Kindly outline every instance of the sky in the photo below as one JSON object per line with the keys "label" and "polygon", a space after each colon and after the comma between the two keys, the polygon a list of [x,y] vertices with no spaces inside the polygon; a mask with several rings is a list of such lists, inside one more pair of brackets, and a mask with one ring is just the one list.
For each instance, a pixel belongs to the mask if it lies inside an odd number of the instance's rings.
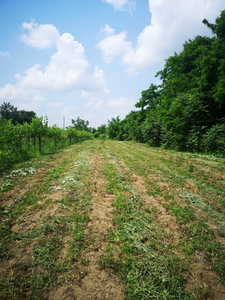
{"label": "sky", "polygon": [[62,128],[64,117],[66,126],[71,126],[71,119],[81,118],[89,121],[89,125],[96,128],[118,116],[122,119],[130,112],[135,109],[135,104],[140,99],[142,91],[148,89],[151,83],[160,84],[159,78],[154,75],[164,68],[166,58],[182,51],[184,43],[198,35],[212,37],[211,31],[201,22],[205,18],[212,24],[225,8],[224,0],[113,0],[0,0],[0,103],[9,102],[20,110],[34,111],[38,117],[47,116],[50,127],[55,124]]}

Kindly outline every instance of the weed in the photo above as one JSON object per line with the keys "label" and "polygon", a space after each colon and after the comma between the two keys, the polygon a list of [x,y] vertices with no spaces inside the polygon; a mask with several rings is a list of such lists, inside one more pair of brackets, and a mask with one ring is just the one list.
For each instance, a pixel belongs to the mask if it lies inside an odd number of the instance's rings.
{"label": "weed", "polygon": [[194,211],[192,207],[187,207],[189,206],[182,207],[179,205],[170,205],[162,204],[167,210],[171,210],[174,214],[176,217],[178,222],[181,223],[187,223],[191,221],[195,220]]}
{"label": "weed", "polygon": [[188,170],[188,172],[192,172],[190,173],[194,172],[194,165],[192,164],[190,164]]}
{"label": "weed", "polygon": [[81,261],[82,264],[87,265],[89,264],[89,259],[87,258],[82,258]]}

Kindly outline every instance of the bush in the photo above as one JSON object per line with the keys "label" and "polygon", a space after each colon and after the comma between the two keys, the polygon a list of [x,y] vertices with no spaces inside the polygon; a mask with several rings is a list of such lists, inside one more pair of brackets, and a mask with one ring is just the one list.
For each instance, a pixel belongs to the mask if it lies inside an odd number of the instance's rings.
{"label": "bush", "polygon": [[225,124],[216,124],[209,129],[203,137],[203,145],[206,152],[211,153],[216,153],[225,156]]}
{"label": "bush", "polygon": [[152,118],[147,118],[144,122],[142,126],[142,134],[144,141],[145,142],[149,144],[149,146],[158,147],[162,146],[161,145],[162,139],[162,129],[163,131],[162,124],[156,119],[158,118],[150,117]]}
{"label": "bush", "polygon": [[97,132],[94,133],[94,138],[98,138],[99,137],[99,133]]}

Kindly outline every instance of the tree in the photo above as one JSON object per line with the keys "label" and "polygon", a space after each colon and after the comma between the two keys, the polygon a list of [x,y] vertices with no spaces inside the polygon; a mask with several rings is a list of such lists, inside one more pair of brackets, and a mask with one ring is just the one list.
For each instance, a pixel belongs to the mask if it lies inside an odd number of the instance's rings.
{"label": "tree", "polygon": [[158,86],[151,84],[149,88],[149,89],[142,91],[142,97],[138,100],[140,101],[135,104],[135,107],[140,108],[143,110],[146,106],[149,108],[154,109],[156,104],[155,101],[159,94],[159,92],[157,92]]}
{"label": "tree", "polygon": [[204,19],[202,22],[210,29],[213,31],[211,32],[217,36],[217,39],[225,38],[225,10],[223,10],[220,15],[220,16],[216,18],[215,23],[216,24],[209,23],[208,20]]}
{"label": "tree", "polygon": [[[197,97],[191,94],[183,93],[174,99],[168,111],[164,111],[164,114],[160,117],[164,125],[166,130],[172,132],[174,142],[174,146],[179,150],[187,150],[187,140],[189,134],[193,128],[197,129],[201,131],[204,127],[204,131],[207,127],[205,126],[208,125],[210,121],[210,115],[208,109],[201,100]],[[200,144],[200,137],[203,132],[200,132],[199,136],[198,145]]]}
{"label": "tree", "polygon": [[19,111],[17,108],[10,104],[10,102],[3,102],[3,103],[0,107],[0,118],[8,120],[12,120],[12,124],[16,125],[15,124],[17,123],[22,124],[26,123],[30,124],[31,123],[33,118],[35,118],[36,115],[35,112],[31,111],[27,111],[23,110]]}
{"label": "tree", "polygon": [[36,113],[34,111],[30,111],[20,110],[19,112],[18,110],[18,115],[16,120],[14,120],[20,124],[28,123],[29,124],[31,123],[33,118],[36,118]]}
{"label": "tree", "polygon": [[16,118],[18,113],[17,108],[15,108],[13,104],[12,106],[9,101],[7,104],[7,102],[3,102],[3,103],[0,107],[0,117],[3,119],[9,120],[11,119],[14,125],[14,122]]}
{"label": "tree", "polygon": [[108,125],[107,132],[110,139],[117,139],[117,137],[119,133],[120,130],[119,129],[120,119],[118,115],[116,118],[112,118],[111,120],[108,120]]}
{"label": "tree", "polygon": [[107,129],[107,126],[104,124],[102,125],[101,126],[97,128],[97,130],[99,133],[100,134],[105,134]]}
{"label": "tree", "polygon": [[72,123],[74,128],[78,130],[82,130],[89,131],[88,127],[89,123],[89,121],[82,120],[79,116],[76,120],[72,119]]}
{"label": "tree", "polygon": [[44,137],[48,135],[48,121],[46,116],[43,120],[43,117],[39,117],[41,118],[32,119],[32,121],[30,125],[31,127],[31,136],[34,140],[34,144],[36,147],[36,138],[38,138],[39,150],[40,154],[42,150],[42,141]]}
{"label": "tree", "polygon": [[150,116],[146,118],[147,119],[143,122],[142,129],[142,133],[144,141],[145,142],[149,144],[149,146],[158,147],[160,147],[162,143],[162,138],[163,128],[164,130],[162,123],[160,123],[158,119],[158,115],[153,115],[155,116]]}

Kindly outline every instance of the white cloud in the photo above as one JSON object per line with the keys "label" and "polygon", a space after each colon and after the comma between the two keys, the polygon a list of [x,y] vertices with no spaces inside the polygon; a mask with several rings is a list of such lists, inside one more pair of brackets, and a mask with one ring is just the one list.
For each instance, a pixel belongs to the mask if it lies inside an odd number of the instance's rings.
{"label": "white cloud", "polygon": [[99,101],[95,104],[95,108],[98,109],[103,105],[104,101]]}
{"label": "white cloud", "polygon": [[12,56],[9,52],[5,51],[6,52],[0,51],[0,56],[5,56],[12,57]]}
{"label": "white cloud", "polygon": [[36,94],[28,101],[22,104],[19,104],[19,108],[23,110],[34,111],[37,113],[38,112],[43,109],[43,108],[45,105],[45,98],[38,94]]}
{"label": "white cloud", "polygon": [[102,2],[105,2],[109,4],[113,5],[114,9],[114,10],[123,11],[127,9],[131,12],[133,8],[134,10],[135,8],[135,2],[131,0],[102,0]]}
{"label": "white cloud", "polygon": [[127,33],[125,31],[118,34],[114,34],[114,29],[110,28],[107,24],[104,29],[100,30],[106,32],[108,36],[97,44],[97,46],[103,53],[104,60],[108,63],[110,63],[114,57],[120,56],[121,55],[125,52],[131,51],[132,49],[132,43],[130,42],[125,41]]}
{"label": "white cloud", "polygon": [[[15,74],[16,81],[18,82],[14,85],[9,84],[2,88],[0,88],[0,99],[12,99],[26,97],[33,94],[66,92],[72,94],[75,92],[80,92],[83,97],[88,97],[91,99],[97,99],[103,95],[109,93],[106,84],[104,72],[96,66],[93,74],[88,72],[89,64],[85,56],[85,52],[83,46],[75,40],[73,36],[69,33],[65,33],[57,39],[56,44],[57,51],[51,57],[49,62],[44,71],[41,70],[39,64],[37,64],[25,71],[25,75]],[[32,24],[28,25],[32,28]]]}
{"label": "white cloud", "polygon": [[58,103],[49,103],[49,105],[55,107],[59,107],[64,105],[64,102],[60,102]]}
{"label": "white cloud", "polygon": [[112,99],[108,100],[108,106],[114,108],[118,108],[133,107],[134,103],[134,101],[132,100],[130,100],[123,96],[119,97],[121,98],[116,99]]}
{"label": "white cloud", "polygon": [[51,24],[39,25],[37,22],[36,24],[34,19],[29,23],[25,23],[25,21],[22,25],[23,29],[27,30],[29,34],[21,34],[20,37],[23,42],[30,46],[35,47],[39,49],[44,49],[49,48],[55,45],[57,42],[59,38],[59,33],[55,26]]}
{"label": "white cloud", "polygon": [[87,98],[94,100],[97,100],[102,97],[109,94],[110,92],[107,88],[106,86],[106,82],[104,72],[99,67],[95,67],[95,71],[94,71],[93,75],[87,75],[86,79],[85,77],[86,82],[82,84],[83,88],[81,92],[82,97]]}
{"label": "white cloud", "polygon": [[[153,67],[157,65],[163,65],[165,61],[169,56],[173,55],[175,51],[180,53],[183,43],[189,39],[193,39],[197,35],[210,36],[211,32],[202,22],[204,18],[208,19],[211,23],[214,23],[216,18],[224,8],[223,0],[217,0],[213,1],[209,0],[190,0],[186,2],[174,0],[169,1],[165,0],[149,0],[149,10],[151,14],[151,24],[145,27],[144,29],[137,38],[137,42],[135,47],[131,47],[131,43],[126,40],[126,35],[119,36],[114,34],[101,41],[97,45],[103,52],[106,62],[110,62],[115,55],[122,55],[122,61],[127,67],[128,75],[137,74],[137,70],[145,68]],[[116,44],[115,51],[113,45],[114,40]]]}
{"label": "white cloud", "polygon": [[5,87],[1,88],[0,89],[0,99],[7,100],[12,100],[16,98],[18,99],[22,99],[27,98],[28,94],[29,94],[28,91],[17,85],[6,84]]}
{"label": "white cloud", "polygon": [[105,27],[100,30],[100,32],[104,32],[108,35],[107,36],[113,35],[115,31],[112,27],[111,29],[109,25],[106,25]]}
{"label": "white cloud", "polygon": [[95,101],[91,101],[86,104],[86,107],[93,107],[98,110],[104,103],[105,102],[101,100],[96,102]]}

